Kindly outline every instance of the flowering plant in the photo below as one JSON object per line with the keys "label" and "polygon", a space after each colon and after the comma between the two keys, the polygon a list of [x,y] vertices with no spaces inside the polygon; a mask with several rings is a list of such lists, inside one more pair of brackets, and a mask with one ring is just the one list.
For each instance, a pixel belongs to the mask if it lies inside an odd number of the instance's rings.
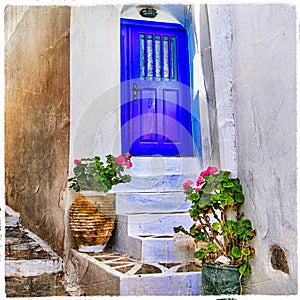
{"label": "flowering plant", "polygon": [[244,203],[245,199],[240,182],[239,178],[230,178],[230,171],[220,171],[215,167],[208,167],[205,171],[201,172],[195,183],[189,180],[182,184],[185,191],[186,198],[192,202],[189,212],[191,217],[195,222],[188,232],[183,226],[174,227],[175,232],[182,232],[194,238],[195,242],[202,241],[206,242],[205,245],[194,253],[194,257],[208,263],[218,263],[239,266],[239,271],[241,275],[251,275],[251,267],[247,260],[252,258],[255,252],[249,243],[255,236],[255,232],[249,219],[243,219],[244,214],[239,212],[240,207]]}
{"label": "flowering plant", "polygon": [[75,166],[73,170],[74,176],[68,180],[72,184],[68,187],[71,188],[77,192],[81,190],[87,190],[102,191],[106,192],[110,190],[112,186],[117,184],[122,183],[130,182],[131,176],[127,174],[123,174],[124,170],[132,167],[131,157],[130,153],[126,153],[126,154],[116,157],[110,154],[106,156],[106,164],[103,163],[98,155],[93,158],[84,158],[80,160],[76,159],[74,161]]}

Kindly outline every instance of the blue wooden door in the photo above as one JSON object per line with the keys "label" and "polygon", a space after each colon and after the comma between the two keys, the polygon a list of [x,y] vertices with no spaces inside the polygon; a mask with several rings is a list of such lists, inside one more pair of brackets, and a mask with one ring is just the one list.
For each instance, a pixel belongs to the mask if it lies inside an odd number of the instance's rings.
{"label": "blue wooden door", "polygon": [[154,22],[128,20],[122,19],[121,24],[121,99],[122,148],[123,152],[129,151],[134,155],[193,156],[191,126],[189,76],[189,67],[187,34],[185,29],[179,24],[160,23]]}

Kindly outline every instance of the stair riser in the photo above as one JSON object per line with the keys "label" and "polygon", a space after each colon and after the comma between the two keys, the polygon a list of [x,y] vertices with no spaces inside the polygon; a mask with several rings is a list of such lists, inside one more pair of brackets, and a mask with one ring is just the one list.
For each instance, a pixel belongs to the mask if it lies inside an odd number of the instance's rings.
{"label": "stair riser", "polygon": [[182,225],[186,228],[190,228],[193,224],[193,223],[189,215],[183,215],[171,214],[169,215],[159,215],[154,218],[151,214],[146,217],[141,219],[135,218],[130,219],[128,223],[128,233],[131,235],[142,235],[149,234],[154,235],[152,234],[159,235],[172,235],[175,233],[173,228],[177,226]]}
{"label": "stair riser", "polygon": [[193,222],[188,213],[178,213],[176,214],[160,214],[138,215],[128,215],[127,224],[128,230],[128,234],[133,236],[142,235],[174,235],[174,227],[181,225],[188,229],[192,226],[194,222]]}
{"label": "stair riser", "polygon": [[183,192],[183,188],[182,186],[185,181],[190,180],[196,180],[198,174],[172,174],[168,175],[144,176],[133,176],[130,182],[125,184],[121,184],[114,186],[113,191],[117,193],[120,192],[157,192],[172,191],[176,191]]}
{"label": "stair riser", "polygon": [[201,288],[201,272],[191,272],[193,273],[177,274],[173,274],[169,276],[164,276],[153,274],[149,276],[135,277],[122,278],[120,290],[120,294],[126,296],[193,296],[199,296]]}
{"label": "stair riser", "polygon": [[170,263],[193,262],[194,247],[191,247],[190,242],[189,245],[183,245],[183,243],[177,243],[173,237],[165,238],[143,238],[135,236],[127,236],[125,231],[123,227],[118,227],[117,230],[118,239],[117,239],[115,244],[117,248],[120,253],[128,254],[132,257],[140,261],[150,263]]}
{"label": "stair riser", "polygon": [[131,162],[132,160],[133,166],[128,173],[134,175],[143,175],[148,174],[146,175],[167,174],[182,174],[189,173],[187,174],[194,173],[199,174],[200,167],[199,166],[199,162],[197,158],[191,157],[132,157]]}
{"label": "stair riser", "polygon": [[162,263],[173,263],[190,262],[194,261],[193,253],[194,255],[194,249],[189,249],[182,247],[178,247],[175,243],[174,239],[168,239],[158,238],[154,239],[153,238],[149,239],[144,239],[141,246],[142,248],[142,254],[141,261],[151,263],[157,262]]}
{"label": "stair riser", "polygon": [[186,200],[184,193],[180,191],[180,193],[122,193],[116,195],[116,213],[119,214],[145,213],[166,212],[187,212],[191,206],[191,202]]}

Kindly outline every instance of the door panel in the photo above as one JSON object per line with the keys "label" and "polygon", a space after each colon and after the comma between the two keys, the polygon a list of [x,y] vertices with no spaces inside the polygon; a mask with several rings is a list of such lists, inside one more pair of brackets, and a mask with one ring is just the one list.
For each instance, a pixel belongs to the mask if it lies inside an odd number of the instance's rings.
{"label": "door panel", "polygon": [[121,75],[122,85],[121,89],[122,103],[121,111],[122,131],[122,150],[125,152],[129,150],[133,155],[151,155],[155,154],[171,156],[176,155],[193,155],[192,146],[189,84],[189,72],[187,40],[186,31],[178,24],[159,23],[127,20],[122,20],[121,31]]}

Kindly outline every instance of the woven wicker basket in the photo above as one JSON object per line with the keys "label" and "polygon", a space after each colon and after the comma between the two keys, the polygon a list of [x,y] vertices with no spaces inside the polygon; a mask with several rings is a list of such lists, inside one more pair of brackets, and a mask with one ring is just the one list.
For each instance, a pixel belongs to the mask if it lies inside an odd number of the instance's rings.
{"label": "woven wicker basket", "polygon": [[69,218],[70,229],[77,248],[84,246],[94,246],[101,245],[105,246],[111,237],[115,224],[115,194],[108,194],[103,196],[99,195],[95,196],[86,196],[80,195],[73,203],[70,209]]}

